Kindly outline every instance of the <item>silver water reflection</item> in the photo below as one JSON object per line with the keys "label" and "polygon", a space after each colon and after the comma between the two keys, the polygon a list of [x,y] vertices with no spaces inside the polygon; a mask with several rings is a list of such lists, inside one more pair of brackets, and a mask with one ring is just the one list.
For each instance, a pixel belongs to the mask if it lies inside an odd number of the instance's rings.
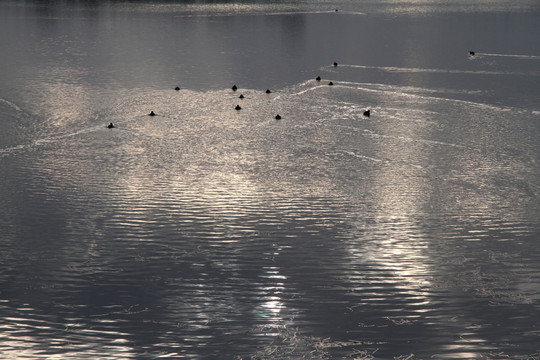
{"label": "silver water reflection", "polygon": [[[9,358],[273,358],[381,358],[538,358],[538,197],[538,110],[533,100],[539,89],[531,33],[523,34],[521,46],[506,40],[470,59],[461,38],[450,36],[457,20],[463,32],[479,21],[494,33],[501,33],[499,18],[490,13],[457,17],[444,11],[425,16],[408,9],[402,17],[371,4],[365,8],[345,1],[338,12],[325,10],[326,4],[253,4],[183,5],[135,3],[65,6],[7,3],[0,25],[18,36],[3,38],[7,52],[0,96],[1,134],[0,355]],[[527,22],[535,15],[510,13],[504,23],[524,22],[526,30],[538,29]],[[348,33],[368,34],[351,47]],[[483,29],[476,39],[490,40]],[[163,31],[182,34],[177,37],[163,36]],[[440,37],[430,37],[434,28],[440,29]],[[229,88],[234,82],[241,87],[236,93]],[[362,115],[369,107],[372,117]]]}

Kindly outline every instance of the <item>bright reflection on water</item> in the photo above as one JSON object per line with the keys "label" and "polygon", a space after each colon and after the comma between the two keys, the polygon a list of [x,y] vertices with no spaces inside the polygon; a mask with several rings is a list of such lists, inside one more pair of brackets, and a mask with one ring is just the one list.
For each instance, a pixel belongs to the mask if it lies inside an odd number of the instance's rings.
{"label": "bright reflection on water", "polygon": [[476,2],[474,6],[455,1],[444,7],[427,2],[323,2],[183,4],[133,2],[65,4],[3,2],[0,10],[2,38],[0,105],[0,358],[142,359],[157,358],[218,359],[538,359],[539,355],[539,142],[539,60],[537,8],[533,2]]}

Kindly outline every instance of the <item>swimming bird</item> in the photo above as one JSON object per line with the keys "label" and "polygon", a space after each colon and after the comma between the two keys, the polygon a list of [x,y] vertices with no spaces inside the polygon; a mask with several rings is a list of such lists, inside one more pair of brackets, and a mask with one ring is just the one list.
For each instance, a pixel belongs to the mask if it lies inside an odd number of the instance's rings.
{"label": "swimming bird", "polygon": [[109,128],[114,128],[115,127],[112,122],[106,127]]}
{"label": "swimming bird", "polygon": [[317,76],[316,81],[321,81],[321,77],[319,76]]}
{"label": "swimming bird", "polygon": [[369,109],[365,111],[364,111],[363,115],[367,117],[370,117],[370,110]]}
{"label": "swimming bird", "polygon": [[281,120],[281,116],[279,114],[275,116],[276,121],[277,120]]}
{"label": "swimming bird", "polygon": [[155,116],[156,114],[152,111],[147,115],[150,116]]}
{"label": "swimming bird", "polygon": [[233,85],[232,88],[233,91],[236,91],[238,89],[236,85]]}
{"label": "swimming bird", "polygon": [[241,110],[242,109],[238,104],[235,108],[235,110]]}
{"label": "swimming bird", "polygon": [[180,90],[180,87],[176,86],[178,87],[175,87],[175,90],[178,91]]}
{"label": "swimming bird", "polygon": [[338,65],[337,61],[336,63],[335,61],[333,64],[334,67],[337,67]]}
{"label": "swimming bird", "polygon": [[239,98],[242,99],[244,99],[244,95],[242,94],[240,94]]}
{"label": "swimming bird", "polygon": [[327,84],[331,86],[334,85],[332,81],[331,81]]}
{"label": "swimming bird", "polygon": [[271,92],[271,90],[267,89],[266,92],[268,94],[272,93]]}
{"label": "swimming bird", "polygon": [[475,56],[475,52],[473,51],[469,51],[470,56]]}

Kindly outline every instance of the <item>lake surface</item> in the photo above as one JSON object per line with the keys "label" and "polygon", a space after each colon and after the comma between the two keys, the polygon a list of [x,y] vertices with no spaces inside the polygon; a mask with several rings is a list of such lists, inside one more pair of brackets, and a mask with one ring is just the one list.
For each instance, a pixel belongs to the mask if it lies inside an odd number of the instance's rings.
{"label": "lake surface", "polygon": [[540,3],[534,1],[340,1],[213,2],[0,1],[0,358],[7,359],[437,359],[540,359],[540,17]]}

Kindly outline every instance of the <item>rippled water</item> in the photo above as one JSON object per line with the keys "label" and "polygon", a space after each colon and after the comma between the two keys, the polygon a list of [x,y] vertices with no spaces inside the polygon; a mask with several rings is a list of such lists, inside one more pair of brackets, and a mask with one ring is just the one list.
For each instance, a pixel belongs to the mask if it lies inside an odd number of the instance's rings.
{"label": "rippled water", "polygon": [[11,359],[88,358],[131,359],[170,358],[205,359],[540,359],[540,206],[540,107],[540,45],[537,40],[539,7],[533,2],[480,2],[475,5],[390,2],[360,4],[346,1],[336,4],[321,2],[186,4],[1,2],[2,58],[0,104],[0,357]]}

